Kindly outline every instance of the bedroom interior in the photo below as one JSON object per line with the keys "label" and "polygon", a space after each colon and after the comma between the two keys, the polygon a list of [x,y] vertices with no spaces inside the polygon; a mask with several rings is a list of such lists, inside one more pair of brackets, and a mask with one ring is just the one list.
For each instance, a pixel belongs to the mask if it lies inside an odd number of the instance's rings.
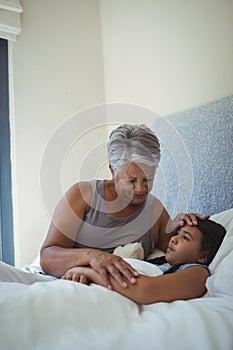
{"label": "bedroom interior", "polygon": [[[94,285],[89,288],[65,281],[44,282],[29,286],[0,283],[1,295],[0,299],[1,341],[5,349],[54,349],[75,348],[79,345],[83,349],[138,349],[144,346],[166,350],[174,348],[196,350],[233,350],[233,210],[233,36],[233,0],[175,1],[69,0],[69,7],[65,0],[0,0],[0,37],[8,41],[9,69],[9,93],[13,220],[14,234],[14,264],[21,267],[33,261],[47,232],[49,220],[41,193],[41,167],[46,148],[54,136],[77,114],[77,126],[86,130],[75,145],[69,145],[62,182],[66,188],[77,179],[77,165],[83,161],[83,157],[107,142],[109,130],[117,123],[131,121],[126,117],[111,115],[111,106],[117,104],[126,110],[136,107],[146,112],[141,116],[135,114],[134,123],[144,123],[152,127],[162,142],[162,157],[153,192],[161,199],[172,216],[181,211],[210,213],[212,218],[227,227],[227,235],[211,266],[213,274],[207,281],[207,292],[204,297],[188,301],[181,301],[140,306],[115,293]],[[90,128],[88,120],[82,117],[92,106],[107,106],[98,121],[100,127]],[[96,177],[109,177],[107,166],[103,160]],[[150,274],[149,268],[138,263],[138,269]],[[81,173],[81,179],[89,179],[90,175],[87,170]],[[161,116],[165,123],[165,129],[159,123]],[[188,163],[180,165],[185,158]]]}

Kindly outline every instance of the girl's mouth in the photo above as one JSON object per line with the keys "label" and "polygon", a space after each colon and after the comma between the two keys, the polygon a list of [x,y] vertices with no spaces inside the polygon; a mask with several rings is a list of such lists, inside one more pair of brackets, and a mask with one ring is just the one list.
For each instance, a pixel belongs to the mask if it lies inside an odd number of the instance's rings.
{"label": "girl's mouth", "polygon": [[174,249],[170,246],[169,245],[166,251],[166,253],[169,253],[174,251]]}

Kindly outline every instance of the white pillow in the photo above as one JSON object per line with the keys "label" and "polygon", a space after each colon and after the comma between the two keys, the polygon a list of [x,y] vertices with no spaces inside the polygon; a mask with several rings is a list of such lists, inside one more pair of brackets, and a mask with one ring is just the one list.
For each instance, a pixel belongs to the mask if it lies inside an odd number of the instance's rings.
{"label": "white pillow", "polygon": [[212,274],[207,280],[206,287],[210,296],[218,296],[229,295],[233,296],[233,208],[226,211],[213,215],[211,219],[223,225],[226,229],[227,233],[215,257],[210,265],[210,267]]}
{"label": "white pillow", "polygon": [[124,258],[125,262],[126,261],[138,271],[138,272],[147,276],[151,276],[152,277],[162,275],[162,272],[159,267],[153,264],[149,263],[145,261],[132,258]]}

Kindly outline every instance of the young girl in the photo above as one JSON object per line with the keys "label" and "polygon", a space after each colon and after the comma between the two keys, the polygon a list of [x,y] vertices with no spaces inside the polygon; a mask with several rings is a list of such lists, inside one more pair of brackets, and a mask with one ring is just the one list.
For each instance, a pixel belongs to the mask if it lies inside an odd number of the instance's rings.
{"label": "young girl", "polygon": [[[184,225],[170,240],[163,262],[169,264],[160,266],[163,273],[161,276],[152,277],[141,275],[137,278],[136,284],[128,284],[125,278],[126,289],[118,285],[114,279],[110,277],[111,282],[114,290],[134,301],[143,304],[148,304],[158,302],[168,302],[180,299],[188,299],[200,297],[206,292],[205,283],[210,274],[208,266],[213,259],[226,233],[225,229],[220,225],[209,219],[203,220],[198,220],[197,226]],[[93,269],[89,267],[76,267],[67,271],[62,278],[67,280],[71,280],[86,284],[92,282],[103,285],[101,276]],[[156,262],[157,258],[152,261]]]}

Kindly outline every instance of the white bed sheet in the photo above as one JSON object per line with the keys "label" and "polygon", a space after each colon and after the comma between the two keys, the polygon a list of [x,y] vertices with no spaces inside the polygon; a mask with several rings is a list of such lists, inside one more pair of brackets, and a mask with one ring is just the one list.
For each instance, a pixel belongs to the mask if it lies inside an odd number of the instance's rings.
{"label": "white bed sheet", "polygon": [[[232,219],[233,210],[230,210],[225,221],[231,216],[228,226],[231,231],[212,264],[214,281],[209,287],[208,293],[214,295],[188,301],[177,301],[170,303],[157,303],[145,306],[141,306],[118,294],[96,285],[87,286],[69,281],[59,280],[48,282],[39,282],[32,285],[25,285],[17,283],[0,283],[0,349],[9,350],[21,349],[28,350],[47,349],[51,350],[76,349],[124,350],[145,348],[149,349],[170,350],[178,349],[183,350],[233,350],[233,294],[226,294],[224,290],[219,293],[219,285],[215,283],[218,276],[218,270],[224,267],[224,257],[228,257],[233,247],[229,247],[230,238],[233,226]],[[155,266],[139,261],[130,261],[142,272],[152,275],[160,274],[160,270]],[[219,222],[225,218],[220,216]],[[232,279],[230,285],[233,291]]]}

